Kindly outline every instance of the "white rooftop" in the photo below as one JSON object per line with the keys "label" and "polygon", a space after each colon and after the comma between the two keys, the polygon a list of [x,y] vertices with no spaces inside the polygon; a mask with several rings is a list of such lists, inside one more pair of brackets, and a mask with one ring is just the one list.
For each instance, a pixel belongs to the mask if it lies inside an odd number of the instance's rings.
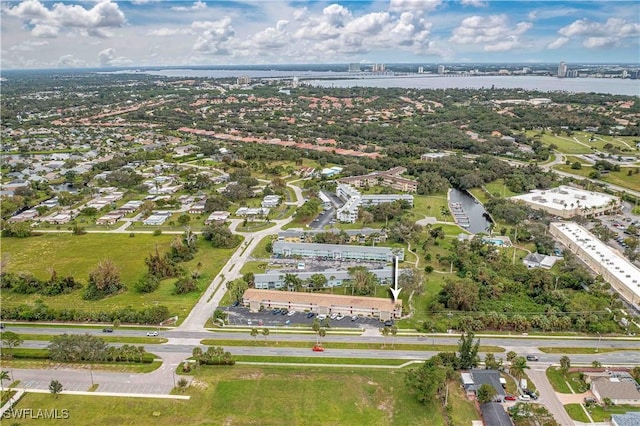
{"label": "white rooftop", "polygon": [[637,296],[640,296],[640,269],[635,266],[628,260],[596,237],[584,228],[572,222],[554,222],[550,224],[553,226],[578,245],[592,258],[606,269],[613,275],[620,280],[621,283]]}
{"label": "white rooftop", "polygon": [[613,200],[618,201],[617,197],[611,196],[603,193],[593,192],[562,185],[556,188],[545,190],[534,190],[527,194],[512,197],[512,199],[521,200],[533,205],[542,207],[547,206],[562,210],[572,210],[578,206],[581,208],[596,208],[606,206]]}

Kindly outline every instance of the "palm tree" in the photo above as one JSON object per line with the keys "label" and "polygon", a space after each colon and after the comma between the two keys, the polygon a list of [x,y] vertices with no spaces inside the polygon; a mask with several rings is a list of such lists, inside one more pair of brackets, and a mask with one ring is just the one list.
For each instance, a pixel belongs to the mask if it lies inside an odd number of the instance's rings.
{"label": "palm tree", "polygon": [[513,361],[510,368],[510,373],[519,380],[522,376],[524,374],[524,370],[529,368],[526,363],[526,358],[525,358],[521,356],[517,356]]}
{"label": "palm tree", "polygon": [[326,335],[326,329],[324,328],[319,328],[319,330],[317,332],[317,339],[316,344],[319,344],[319,339],[325,337]]}
{"label": "palm tree", "polygon": [[291,273],[287,273],[284,277],[284,283],[286,286],[288,291],[293,291],[298,290],[302,283],[302,280],[295,274]]}
{"label": "palm tree", "polygon": [[256,328],[252,328],[250,333],[253,338],[254,336],[254,341],[256,337],[257,338],[258,333],[258,329]]}
{"label": "palm tree", "polygon": [[386,339],[388,336],[390,332],[390,328],[386,326],[384,327],[383,327],[381,331],[383,336],[385,337],[385,340],[383,342],[383,347],[384,349]]}
{"label": "palm tree", "polygon": [[396,336],[398,331],[398,327],[394,325],[394,326],[391,327],[390,332],[392,336],[392,347],[396,346],[395,345],[395,338]]}
{"label": "palm tree", "polygon": [[5,380],[11,380],[9,375],[8,371],[0,371],[0,390],[4,391],[4,389],[3,384]]}
{"label": "palm tree", "polygon": [[268,336],[270,332],[268,328],[264,327],[266,328],[263,328],[262,333],[264,335],[265,341],[265,345],[267,340],[267,336]]}

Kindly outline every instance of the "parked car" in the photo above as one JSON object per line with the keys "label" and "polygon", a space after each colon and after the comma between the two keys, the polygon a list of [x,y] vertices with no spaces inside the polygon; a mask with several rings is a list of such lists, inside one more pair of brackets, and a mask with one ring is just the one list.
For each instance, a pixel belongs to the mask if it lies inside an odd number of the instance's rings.
{"label": "parked car", "polygon": [[343,316],[340,312],[336,317],[335,319],[338,320],[338,321],[343,319],[344,318],[344,314]]}
{"label": "parked car", "polygon": [[281,310],[279,309],[274,309],[272,312],[273,316],[274,315],[280,314]]}
{"label": "parked car", "polygon": [[287,315],[288,311],[287,309],[282,309],[280,312],[281,315]]}
{"label": "parked car", "polygon": [[351,316],[351,321],[355,321],[359,318],[355,315]]}
{"label": "parked car", "polygon": [[538,361],[538,357],[534,355],[527,355],[526,358],[527,361]]}
{"label": "parked car", "polygon": [[384,321],[384,326],[386,327],[390,327],[394,325],[394,324],[393,320],[388,320]]}
{"label": "parked car", "polygon": [[330,315],[330,319],[333,320],[335,320],[336,319],[338,315],[337,313],[334,313]]}
{"label": "parked car", "polygon": [[596,398],[592,397],[585,397],[584,400],[585,403],[588,404],[593,404],[597,403],[597,402]]}
{"label": "parked car", "polygon": [[521,401],[530,401],[531,399],[532,398],[528,395],[521,395],[517,398]]}
{"label": "parked car", "polygon": [[240,303],[239,301],[235,301],[232,305],[232,307],[237,307]]}
{"label": "parked car", "polygon": [[321,320],[325,320],[327,317],[327,315],[323,314],[319,314],[318,316],[317,314],[317,319],[323,321]]}
{"label": "parked car", "polygon": [[146,336],[151,337],[157,337],[159,335],[158,331],[150,331],[146,333]]}
{"label": "parked car", "polygon": [[531,398],[535,400],[538,398],[537,394],[533,391],[527,388],[526,388],[522,391],[527,395],[531,397]]}
{"label": "parked car", "polygon": [[287,315],[288,316],[293,316],[296,312],[293,310],[292,310],[288,312]]}
{"label": "parked car", "polygon": [[105,333],[111,333],[113,332],[113,328],[103,328],[102,332]]}
{"label": "parked car", "polygon": [[312,312],[310,312],[306,314],[306,318],[312,318],[316,315]]}
{"label": "parked car", "polygon": [[315,352],[320,352],[324,351],[324,348],[320,345],[313,345],[315,346],[311,349]]}
{"label": "parked car", "polygon": [[515,401],[517,400],[516,396],[512,395],[506,395],[504,399],[507,401]]}

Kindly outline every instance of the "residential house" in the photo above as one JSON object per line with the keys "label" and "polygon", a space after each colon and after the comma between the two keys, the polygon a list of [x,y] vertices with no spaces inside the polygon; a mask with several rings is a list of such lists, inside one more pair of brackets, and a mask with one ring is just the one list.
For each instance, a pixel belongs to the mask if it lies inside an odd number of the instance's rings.
{"label": "residential house", "polygon": [[629,405],[640,406],[640,392],[638,389],[638,385],[635,381],[629,380],[621,380],[621,378],[615,377],[592,379],[591,386],[592,393],[599,403],[603,403],[604,399],[609,399],[614,405]]}
{"label": "residential house", "polygon": [[225,221],[229,218],[230,214],[231,213],[224,211],[213,211],[205,221],[205,224],[226,222]]}
{"label": "residential house", "polygon": [[542,254],[536,252],[534,253],[529,253],[523,260],[523,264],[529,268],[536,268],[551,269],[554,265],[558,258],[554,256],[550,256]]}

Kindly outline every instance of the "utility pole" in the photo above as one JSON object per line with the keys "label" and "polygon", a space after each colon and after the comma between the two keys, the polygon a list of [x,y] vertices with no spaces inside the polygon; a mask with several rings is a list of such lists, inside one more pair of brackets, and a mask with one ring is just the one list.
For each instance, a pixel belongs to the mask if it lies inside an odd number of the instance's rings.
{"label": "utility pole", "polygon": [[517,237],[517,225],[515,228],[514,245],[514,250],[513,255],[512,264],[515,264],[516,253],[517,247],[516,249]]}

